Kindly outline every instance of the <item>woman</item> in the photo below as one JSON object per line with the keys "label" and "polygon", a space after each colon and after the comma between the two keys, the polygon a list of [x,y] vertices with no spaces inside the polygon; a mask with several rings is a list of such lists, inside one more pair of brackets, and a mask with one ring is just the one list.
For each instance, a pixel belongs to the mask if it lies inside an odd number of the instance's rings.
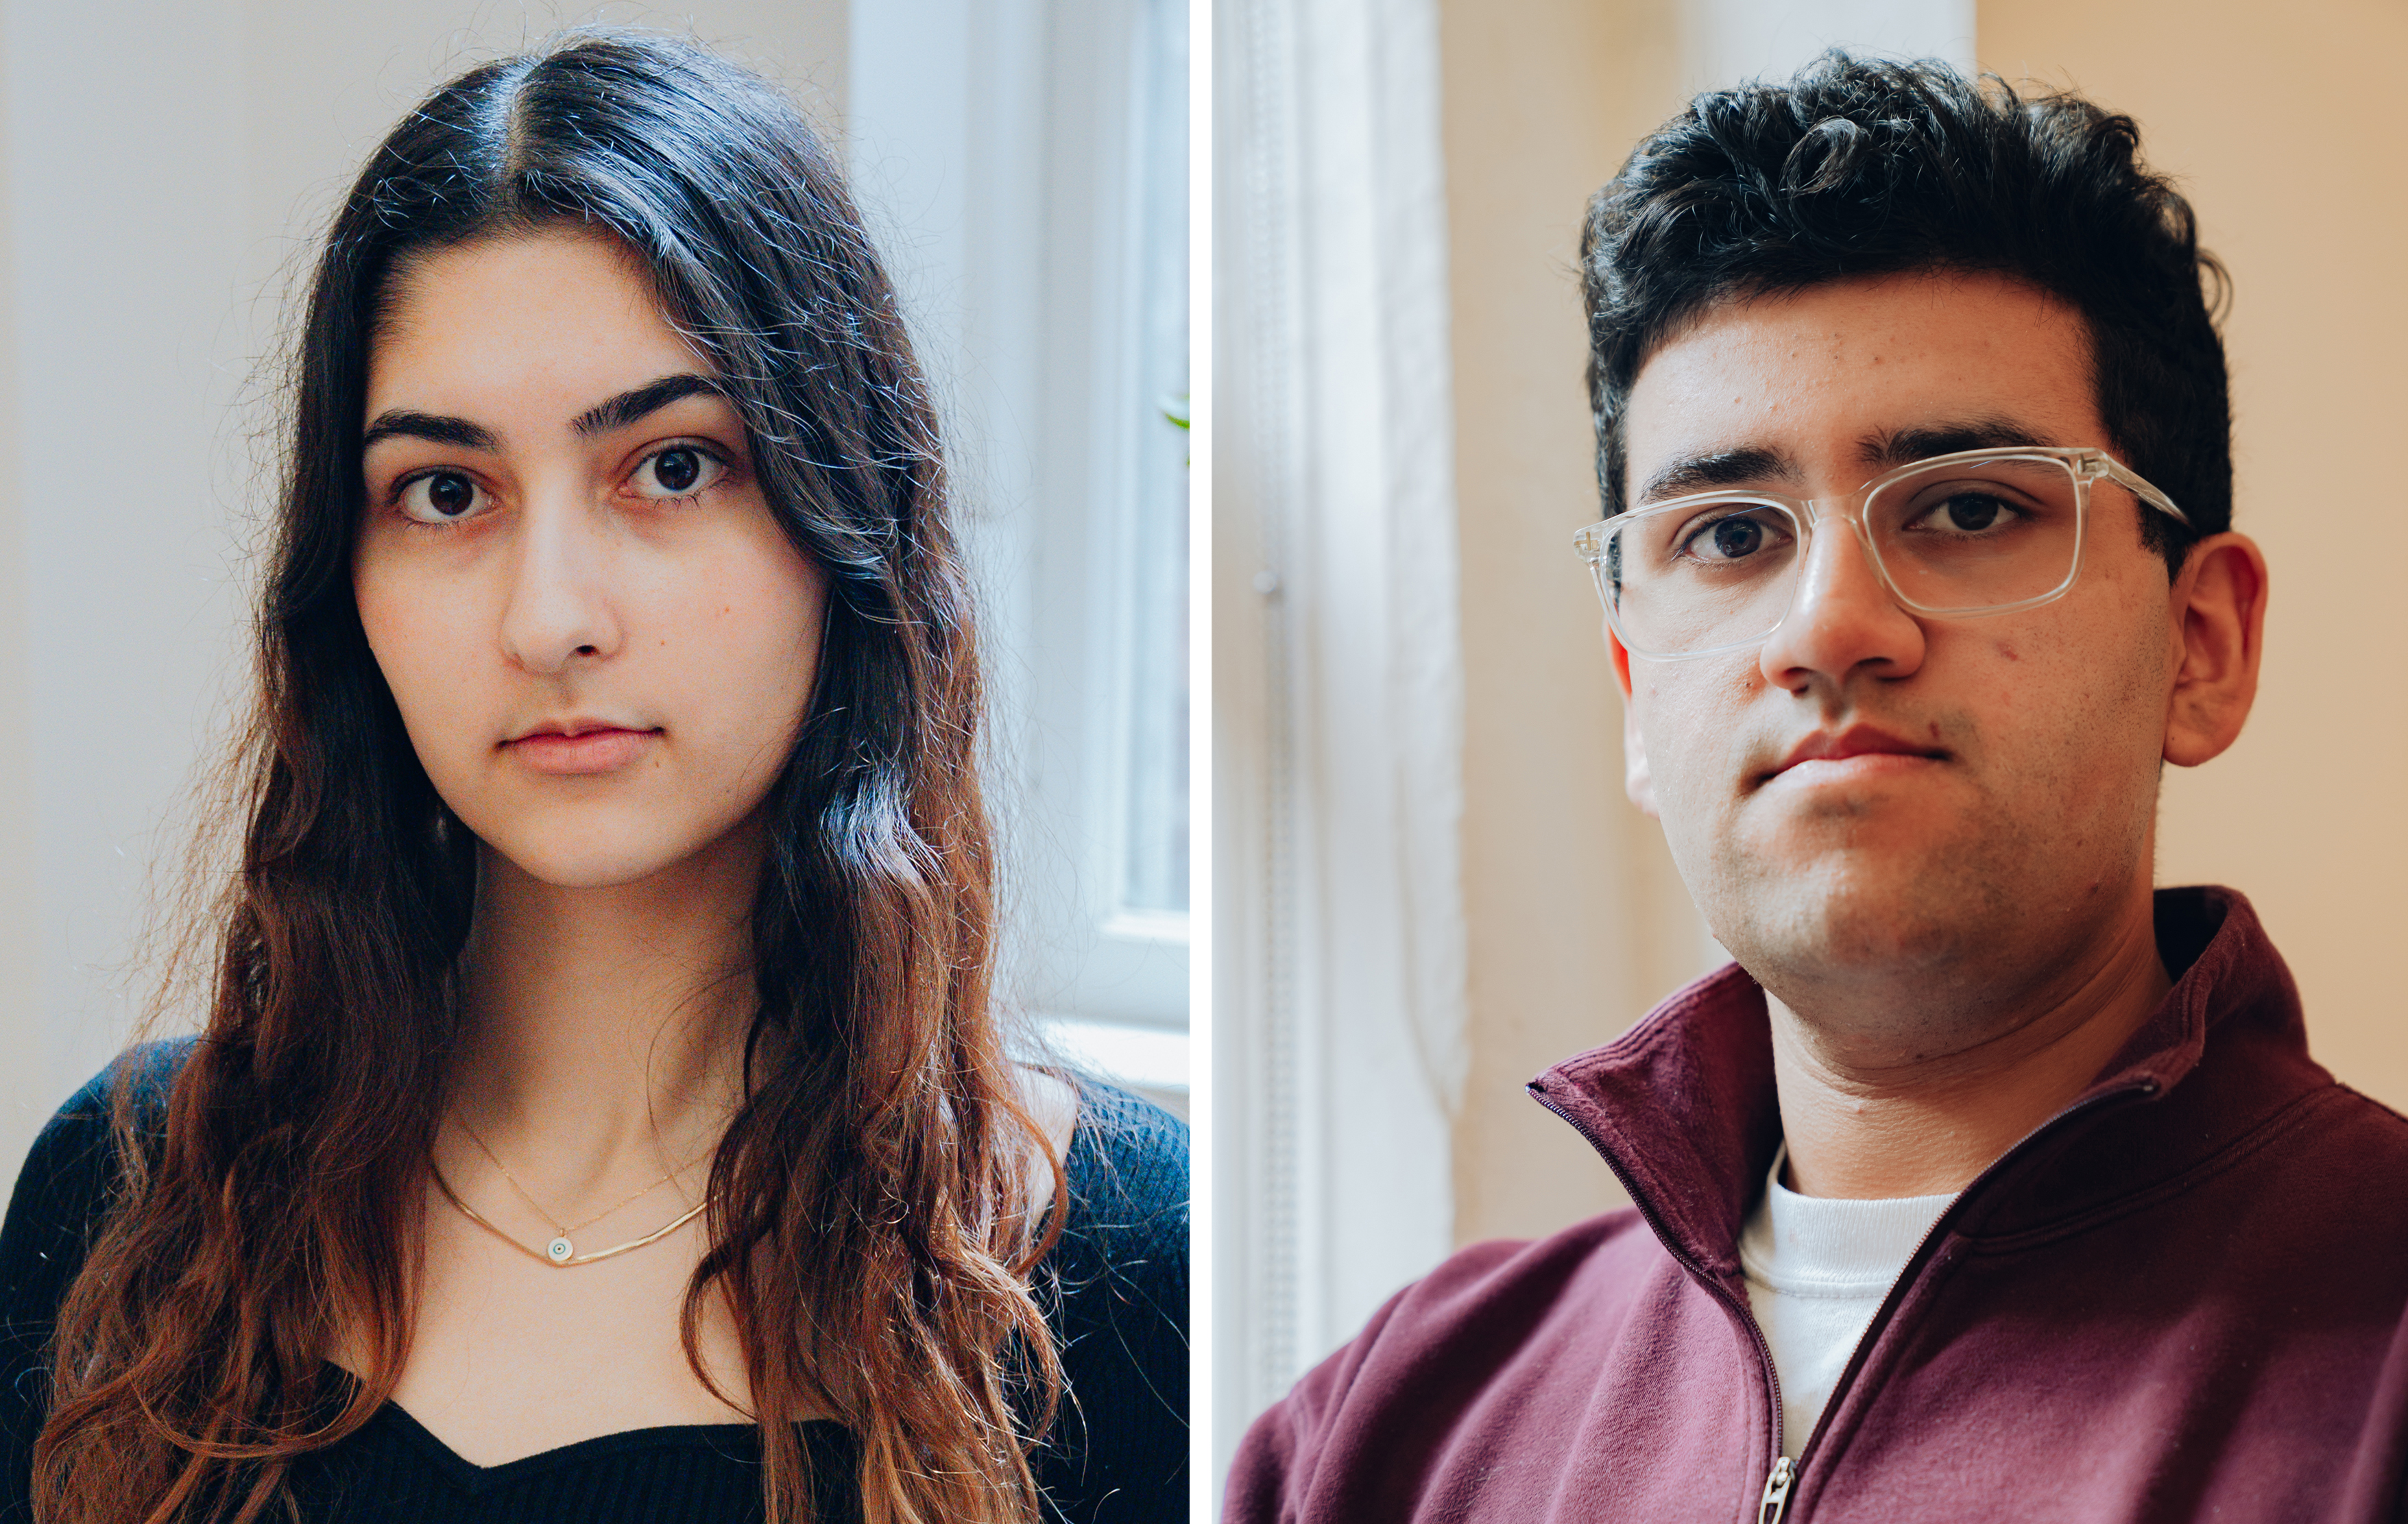
{"label": "woman", "polygon": [[248,830],[219,923],[212,1008],[198,1042],[139,1048],[54,1118],[26,1164],[0,1246],[13,1487],[40,1519],[402,1518],[1140,1519],[1183,1515],[1184,1130],[1141,1102],[1015,1065],[989,1004],[991,847],[973,765],[979,688],[928,404],[893,302],[830,159],[782,96],[691,46],[592,32],[441,87],[380,147],[339,214],[318,268],[299,351],[289,476],[260,624],[261,700],[244,757]]}

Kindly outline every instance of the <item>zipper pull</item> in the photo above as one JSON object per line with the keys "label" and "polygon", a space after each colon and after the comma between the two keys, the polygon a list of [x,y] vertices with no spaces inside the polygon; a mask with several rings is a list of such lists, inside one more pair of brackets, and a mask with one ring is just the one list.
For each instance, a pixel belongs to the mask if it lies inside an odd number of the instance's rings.
{"label": "zipper pull", "polygon": [[1784,1515],[1787,1500],[1798,1474],[1798,1468],[1790,1458],[1784,1456],[1778,1460],[1772,1469],[1761,1498],[1757,1524],[1779,1524]]}

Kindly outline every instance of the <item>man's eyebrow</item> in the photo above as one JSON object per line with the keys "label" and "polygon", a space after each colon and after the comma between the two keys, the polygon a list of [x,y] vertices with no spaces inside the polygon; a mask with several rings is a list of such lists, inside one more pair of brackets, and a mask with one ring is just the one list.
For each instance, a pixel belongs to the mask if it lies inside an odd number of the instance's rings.
{"label": "man's eyebrow", "polygon": [[[1863,436],[1856,449],[1860,458],[1870,468],[1885,469],[1937,456],[1972,449],[2043,446],[2041,435],[2009,418],[1989,418],[1882,431]],[[1775,481],[1799,482],[1804,475],[1793,458],[1772,448],[1750,447],[1683,458],[1666,466],[1650,478],[1635,501],[1642,503],[1695,492]]]}
{"label": "man's eyebrow", "polygon": [[700,374],[680,373],[659,378],[610,398],[576,419],[573,427],[580,435],[591,435],[621,429],[672,403],[695,394],[725,395],[724,389],[716,381]]}
{"label": "man's eyebrow", "polygon": [[1888,468],[1940,455],[1973,449],[2042,446],[2044,442],[2036,433],[2008,418],[1989,418],[1880,432],[1864,437],[1857,446],[1860,456],[1869,466]]}
{"label": "man's eyebrow", "polygon": [[1636,500],[1642,503],[1692,492],[1777,480],[1798,482],[1803,476],[1794,460],[1776,449],[1754,447],[1686,457],[1666,465],[1648,479]]}
{"label": "man's eyebrow", "polygon": [[501,449],[500,436],[485,427],[464,419],[394,408],[380,415],[366,429],[361,447],[364,452],[386,438],[408,437],[494,453]]}

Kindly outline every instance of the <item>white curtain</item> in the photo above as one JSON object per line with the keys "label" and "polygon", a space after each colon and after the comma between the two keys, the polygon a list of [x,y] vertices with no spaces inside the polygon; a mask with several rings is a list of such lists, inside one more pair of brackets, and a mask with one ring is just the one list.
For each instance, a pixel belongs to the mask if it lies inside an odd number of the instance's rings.
{"label": "white curtain", "polygon": [[1251,1417],[1453,1245],[1451,1124],[1462,1088],[1465,980],[1459,854],[1462,734],[1445,218],[1435,0],[1222,0],[1215,21],[1213,575],[1215,1088],[1211,1467],[1216,1479]]}

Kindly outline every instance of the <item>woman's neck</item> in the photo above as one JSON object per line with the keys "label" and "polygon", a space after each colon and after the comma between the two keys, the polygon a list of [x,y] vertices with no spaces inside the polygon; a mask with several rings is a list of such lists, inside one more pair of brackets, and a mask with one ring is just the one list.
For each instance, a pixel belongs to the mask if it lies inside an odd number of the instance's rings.
{"label": "woman's neck", "polygon": [[704,853],[635,884],[573,890],[538,881],[489,850],[484,856],[466,961],[466,1037],[452,1078],[452,1114],[514,1168],[537,1172],[564,1195],[601,1187],[630,1170],[666,1170],[708,1150],[741,1099],[743,1038],[753,1008],[749,928],[761,856],[758,835],[739,831]]}

